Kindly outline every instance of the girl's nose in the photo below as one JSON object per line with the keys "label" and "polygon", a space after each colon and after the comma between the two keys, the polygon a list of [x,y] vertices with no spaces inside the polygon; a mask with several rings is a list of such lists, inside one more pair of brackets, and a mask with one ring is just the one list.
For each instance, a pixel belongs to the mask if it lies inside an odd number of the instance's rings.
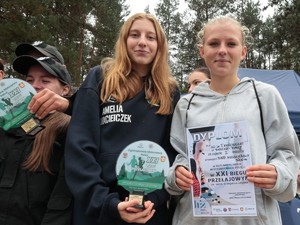
{"label": "girl's nose", "polygon": [[139,45],[140,46],[141,46],[145,47],[146,45],[146,37],[142,36],[141,36],[138,43]]}
{"label": "girl's nose", "polygon": [[41,83],[38,81],[35,81],[31,82],[31,84],[36,91],[38,92],[43,89]]}
{"label": "girl's nose", "polygon": [[222,54],[226,54],[227,50],[226,45],[225,44],[221,44],[219,48],[219,53]]}

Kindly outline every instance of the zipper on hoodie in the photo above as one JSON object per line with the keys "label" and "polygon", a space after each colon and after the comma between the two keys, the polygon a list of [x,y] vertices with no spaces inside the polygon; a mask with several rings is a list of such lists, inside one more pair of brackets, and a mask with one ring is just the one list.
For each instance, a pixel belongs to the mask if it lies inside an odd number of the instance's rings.
{"label": "zipper on hoodie", "polygon": [[222,111],[221,120],[222,124],[224,122],[224,118],[226,106],[227,99],[229,94],[228,94],[224,96],[223,103]]}

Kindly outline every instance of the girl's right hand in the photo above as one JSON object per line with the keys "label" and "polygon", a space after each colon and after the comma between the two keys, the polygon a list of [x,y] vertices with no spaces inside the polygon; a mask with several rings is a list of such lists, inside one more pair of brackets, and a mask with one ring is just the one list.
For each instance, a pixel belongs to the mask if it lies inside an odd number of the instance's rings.
{"label": "girl's right hand", "polygon": [[46,117],[50,112],[54,111],[65,112],[68,108],[69,104],[69,100],[65,98],[46,88],[41,91],[35,94],[32,98],[28,106],[29,111],[33,114],[34,114],[40,119],[42,119]]}
{"label": "girl's right hand", "polygon": [[186,169],[186,168],[182,166],[178,166],[175,170],[175,177],[177,186],[181,189],[186,191],[190,191],[190,187],[193,183],[193,176],[191,172]]}

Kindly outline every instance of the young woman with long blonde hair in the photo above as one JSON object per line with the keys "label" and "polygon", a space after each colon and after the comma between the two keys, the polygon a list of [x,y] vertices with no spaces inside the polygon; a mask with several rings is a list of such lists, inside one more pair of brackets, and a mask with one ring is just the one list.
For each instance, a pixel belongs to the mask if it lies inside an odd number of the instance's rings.
{"label": "young woman with long blonde hair", "polygon": [[74,224],[93,224],[97,225],[142,223],[160,225],[166,225],[171,216],[168,210],[167,202],[171,196],[163,189],[157,190],[145,196],[144,209],[137,209],[133,207],[137,204],[137,200],[126,200],[129,194],[125,189],[117,184],[117,178],[115,170],[118,157],[124,148],[131,143],[140,140],[148,140],[156,143],[163,147],[169,156],[171,162],[173,161],[175,152],[170,145],[169,135],[171,119],[174,107],[179,98],[176,80],[171,75],[168,63],[168,47],[165,35],[157,20],[149,14],[139,13],[128,18],[121,29],[115,47],[114,58],[104,60],[101,65],[92,69],[88,75],[85,81],[76,94],[66,145],[66,168],[67,182],[75,198]]}

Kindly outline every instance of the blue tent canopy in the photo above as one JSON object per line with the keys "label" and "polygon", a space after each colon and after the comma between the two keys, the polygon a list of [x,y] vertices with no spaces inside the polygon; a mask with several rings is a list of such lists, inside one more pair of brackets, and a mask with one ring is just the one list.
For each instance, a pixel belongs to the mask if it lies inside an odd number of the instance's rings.
{"label": "blue tent canopy", "polygon": [[271,84],[277,88],[281,95],[287,107],[290,119],[292,123],[297,134],[300,134],[300,76],[293,70],[271,70],[253,69],[249,69],[239,68],[238,74],[240,78],[247,77],[251,77],[256,79],[256,80]]}

